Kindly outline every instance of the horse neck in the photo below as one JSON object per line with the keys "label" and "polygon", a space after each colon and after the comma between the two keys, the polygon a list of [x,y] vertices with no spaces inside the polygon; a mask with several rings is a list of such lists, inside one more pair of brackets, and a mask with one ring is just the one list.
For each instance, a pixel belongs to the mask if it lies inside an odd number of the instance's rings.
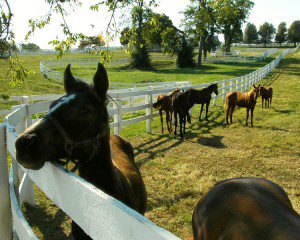
{"label": "horse neck", "polygon": [[[116,184],[116,179],[114,166],[112,162],[111,156],[110,143],[110,134],[108,128],[108,132],[101,138],[98,150],[87,164],[83,166],[79,169],[79,175],[86,180],[105,192],[115,197],[117,191]],[[83,159],[79,159],[83,161],[83,162],[90,158],[90,156],[87,156]]]}

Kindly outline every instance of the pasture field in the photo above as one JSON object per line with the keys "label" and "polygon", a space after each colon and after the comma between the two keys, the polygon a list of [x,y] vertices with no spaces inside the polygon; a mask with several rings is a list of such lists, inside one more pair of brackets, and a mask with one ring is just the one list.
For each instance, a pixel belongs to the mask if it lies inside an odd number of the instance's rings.
{"label": "pasture field", "polygon": [[[245,127],[245,109],[237,109],[233,115],[234,125],[226,126],[225,121],[225,112],[224,103],[218,102],[218,106],[210,106],[210,122],[198,122],[199,105],[194,108],[192,114],[192,123],[187,125],[187,131],[184,142],[172,135],[161,134],[159,118],[155,118],[153,124],[153,134],[145,134],[145,122],[125,127],[120,135],[131,141],[135,150],[135,156],[145,182],[148,194],[148,209],[146,215],[150,220],[172,232],[183,239],[192,235],[191,220],[193,209],[198,201],[216,182],[228,178],[249,176],[266,178],[275,182],[282,186],[288,194],[296,211],[300,212],[300,105],[300,51],[298,50],[295,54],[284,59],[274,72],[262,80],[262,84],[271,85],[274,90],[274,97],[272,109],[261,109],[261,102],[259,98],[254,114],[254,127]],[[40,239],[70,239],[70,221],[67,216],[50,201],[46,197],[42,192],[36,189],[36,195],[37,203],[36,207],[23,206],[23,210],[35,232]],[[237,63],[236,71],[242,71]]]}
{"label": "pasture field", "polygon": [[[177,68],[175,64],[175,58],[170,58],[170,60],[160,61],[154,61],[152,69],[136,70],[131,69],[127,66],[109,67],[108,72],[109,78],[111,82],[124,82],[129,83],[152,82],[190,81],[194,84],[217,81],[244,75],[249,73],[265,65],[274,59],[274,55],[265,61],[248,63],[236,63],[220,64],[206,63],[200,68],[198,67],[182,69]],[[36,95],[60,93],[64,93],[62,81],[48,80],[44,78],[40,71],[40,61],[55,59],[55,54],[47,54],[43,55],[24,55],[20,57],[24,63],[25,68],[35,71],[36,75],[31,75],[28,79],[28,84],[30,89],[29,94],[23,83],[13,87],[10,85],[10,81],[7,75],[9,68],[8,61],[0,59],[0,96],[4,94],[9,96],[14,95]],[[72,70],[74,75],[87,78],[92,80],[94,74],[97,66],[93,68],[82,68],[75,66]],[[98,56],[85,53],[73,53],[64,55],[63,59],[98,58]],[[129,55],[124,51],[120,50],[113,52],[113,59],[117,60],[124,59],[128,59]],[[0,102],[0,109],[8,109],[12,106],[18,103]],[[167,57],[160,53],[151,53],[151,59],[166,59]],[[57,69],[62,72],[65,69]],[[0,117],[0,123],[2,118]]]}

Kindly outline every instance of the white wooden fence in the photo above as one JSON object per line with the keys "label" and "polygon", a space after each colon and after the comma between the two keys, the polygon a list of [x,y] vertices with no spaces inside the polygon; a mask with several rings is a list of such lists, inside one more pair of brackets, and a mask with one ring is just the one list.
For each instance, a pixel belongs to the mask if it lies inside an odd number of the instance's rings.
{"label": "white wooden fence", "polygon": [[[58,206],[78,224],[88,234],[94,239],[131,240],[178,240],[180,239],[164,229],[157,226],[144,217],[115,199],[109,196],[76,175],[65,170],[56,164],[48,163],[40,170],[36,171],[24,169],[16,162],[15,149],[15,141],[18,135],[32,123],[32,115],[47,111],[51,101],[28,104],[28,97],[23,97],[23,104],[19,105],[14,111],[5,117],[5,124],[0,124],[0,219],[1,223],[0,230],[1,239],[11,239],[12,231],[19,240],[37,239],[33,231],[29,226],[20,209],[23,201],[35,206],[33,182]],[[152,105],[153,99],[156,94],[172,92],[175,88],[167,88],[165,89],[151,89],[135,92],[117,92],[111,93],[111,97],[118,103],[108,110],[114,121],[110,124],[115,133],[119,133],[124,125],[129,125],[146,120],[146,132],[151,132],[151,121],[157,114],[153,113]],[[274,69],[285,55],[294,52],[295,48],[284,51],[273,61],[264,67],[245,76],[221,81],[218,82],[220,94],[213,97],[214,104],[219,97],[224,101],[227,92],[235,90],[245,91],[264,77]],[[145,116],[123,120],[123,113],[146,109]],[[7,152],[12,156],[12,164],[8,179]],[[135,96],[137,100],[131,107],[123,103]],[[207,86],[209,84],[198,84],[195,88]]]}
{"label": "white wooden fence", "polygon": [[219,55],[216,53],[214,53],[209,57],[204,58],[205,63],[206,62],[219,63],[236,63],[241,62],[256,61],[260,61],[264,60],[268,57],[278,52],[278,49],[270,49],[259,55],[255,56],[241,56],[237,54],[233,53],[234,54],[230,53]]}

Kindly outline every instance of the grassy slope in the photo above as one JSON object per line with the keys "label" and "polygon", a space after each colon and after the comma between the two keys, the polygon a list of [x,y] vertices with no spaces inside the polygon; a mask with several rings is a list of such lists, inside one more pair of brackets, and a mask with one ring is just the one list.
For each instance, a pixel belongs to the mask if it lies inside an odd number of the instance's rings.
{"label": "grassy slope", "polygon": [[[288,59],[271,75],[263,80],[274,88],[274,106],[270,109],[261,109],[260,100],[255,111],[253,128],[244,126],[245,109],[238,109],[234,115],[234,124],[230,126],[224,125],[224,108],[223,103],[219,103],[217,107],[210,107],[210,122],[197,123],[198,108],[194,108],[192,123],[188,128],[186,138],[183,142],[172,136],[161,134],[157,117],[153,124],[153,134],[145,134],[145,122],[125,127],[121,135],[129,139],[134,146],[136,155],[136,160],[141,169],[148,193],[148,211],[145,215],[156,223],[183,238],[191,235],[191,216],[195,205],[201,196],[211,188],[217,181],[227,178],[245,176],[263,177],[274,181],[283,187],[287,192],[296,210],[300,213],[300,189],[299,185],[300,177],[299,169],[300,145],[300,114],[299,101],[300,87],[299,83],[300,67],[300,51]],[[24,209],[35,231],[40,239],[69,239],[70,228],[68,219],[63,212],[53,205],[40,191],[36,191],[37,207]]]}

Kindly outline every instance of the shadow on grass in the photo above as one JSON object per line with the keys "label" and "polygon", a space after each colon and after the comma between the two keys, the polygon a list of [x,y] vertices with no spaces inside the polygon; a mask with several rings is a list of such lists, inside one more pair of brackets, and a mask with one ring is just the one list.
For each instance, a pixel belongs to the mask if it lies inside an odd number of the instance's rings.
{"label": "shadow on grass", "polygon": [[218,136],[214,135],[211,137],[203,137],[205,136],[199,137],[198,142],[199,143],[204,146],[208,146],[210,147],[222,149],[222,148],[226,148],[226,144],[225,146],[222,142],[223,136]]}
{"label": "shadow on grass", "polygon": [[24,213],[29,222],[32,228],[33,227],[37,227],[40,232],[45,240],[53,240],[51,239],[60,240],[71,240],[73,239],[70,233],[70,236],[66,235],[62,226],[67,220],[67,217],[65,213],[60,209],[57,211],[54,217],[50,214],[49,215],[49,211],[50,210],[45,207],[37,205],[33,207],[27,204],[25,204],[25,211]]}

